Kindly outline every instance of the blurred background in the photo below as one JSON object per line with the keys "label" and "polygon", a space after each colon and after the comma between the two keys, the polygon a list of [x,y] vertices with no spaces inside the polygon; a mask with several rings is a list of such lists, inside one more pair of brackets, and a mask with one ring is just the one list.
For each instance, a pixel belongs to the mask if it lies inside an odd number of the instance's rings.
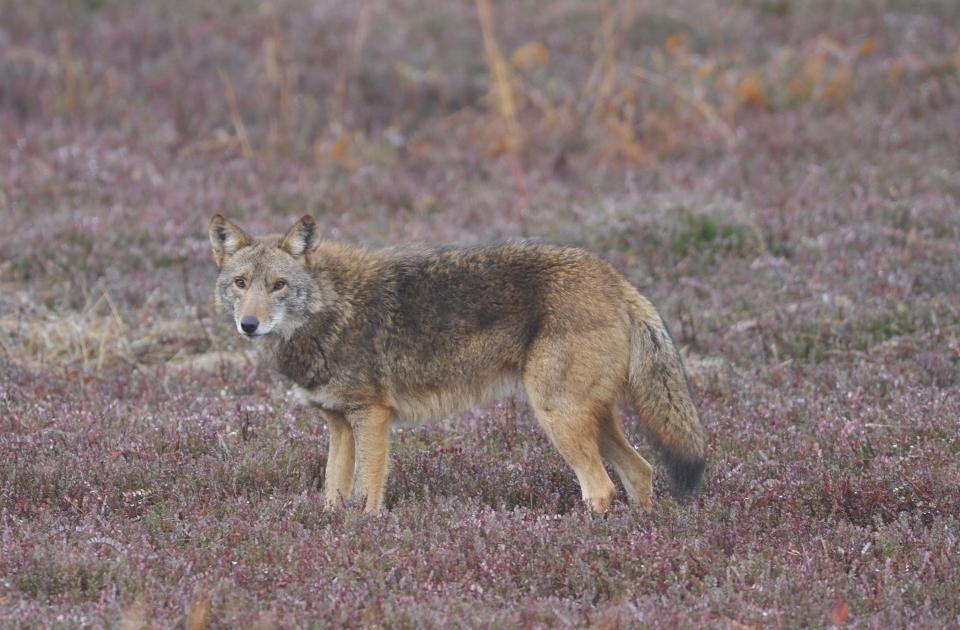
{"label": "blurred background", "polygon": [[[919,287],[929,294],[956,289],[956,268],[935,262],[956,253],[960,68],[960,5],[950,0],[874,0],[610,1],[606,2],[465,0],[220,2],[77,0],[66,2],[0,2],[0,281],[0,339],[11,356],[87,369],[113,361],[151,363],[208,350],[216,327],[202,325],[211,308],[205,223],[218,211],[255,231],[278,231],[306,212],[320,218],[327,237],[374,245],[417,240],[470,242],[525,235],[582,245],[608,257],[660,303],[687,345],[703,341],[697,331],[759,320],[751,305],[773,298],[832,303],[887,302],[877,308],[899,328],[915,327],[895,307]],[[768,335],[757,348],[777,356],[797,345],[812,352],[844,331],[795,340]],[[896,244],[900,261],[875,250],[879,245]]]}

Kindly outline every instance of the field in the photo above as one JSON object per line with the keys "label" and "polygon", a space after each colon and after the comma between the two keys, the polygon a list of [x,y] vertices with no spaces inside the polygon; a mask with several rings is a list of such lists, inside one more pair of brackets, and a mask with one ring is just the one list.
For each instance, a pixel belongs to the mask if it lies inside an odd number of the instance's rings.
{"label": "field", "polygon": [[[0,0],[0,625],[7,627],[652,627],[958,627],[960,616],[960,4],[951,0],[691,0],[644,2],[433,0],[157,2]],[[207,223],[217,211],[262,234],[284,229],[306,212],[318,218],[327,238],[375,246],[419,240],[470,243],[527,235],[579,245],[606,257],[658,306],[682,351],[711,444],[705,484],[693,501],[677,504],[658,473],[655,511],[649,515],[619,499],[603,518],[587,513],[573,474],[537,428],[523,400],[508,400],[424,427],[397,427],[385,513],[375,517],[321,505],[327,426],[300,405],[215,309]],[[629,436],[648,453],[635,421],[625,418]]]}

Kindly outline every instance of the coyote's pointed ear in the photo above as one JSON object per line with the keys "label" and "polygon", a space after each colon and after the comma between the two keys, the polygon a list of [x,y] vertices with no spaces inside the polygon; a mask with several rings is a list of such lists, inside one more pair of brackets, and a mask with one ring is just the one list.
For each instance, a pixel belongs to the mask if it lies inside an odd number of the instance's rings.
{"label": "coyote's pointed ear", "polygon": [[218,267],[222,267],[225,261],[238,250],[250,244],[252,240],[243,230],[219,214],[215,214],[211,220],[209,228],[209,235],[214,260]]}
{"label": "coyote's pointed ear", "polygon": [[312,264],[312,256],[319,242],[319,229],[313,217],[306,215],[301,218],[283,237],[277,246],[295,258],[304,257],[308,266]]}

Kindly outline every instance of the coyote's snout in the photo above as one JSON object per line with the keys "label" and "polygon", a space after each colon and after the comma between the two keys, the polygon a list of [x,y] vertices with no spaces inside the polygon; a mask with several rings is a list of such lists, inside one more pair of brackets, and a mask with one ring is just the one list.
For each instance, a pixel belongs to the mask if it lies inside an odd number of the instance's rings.
{"label": "coyote's snout", "polygon": [[355,475],[368,512],[381,509],[387,470],[390,424],[397,416],[420,421],[469,408],[514,387],[524,391],[537,420],[577,476],[584,500],[596,511],[607,509],[615,489],[603,465],[606,460],[619,475],[630,499],[648,510],[652,508],[652,467],[625,438],[617,415],[620,403],[635,409],[646,434],[660,453],[678,495],[690,493],[698,486],[705,464],[706,441],[677,350],[655,308],[609,264],[580,249],[521,241],[482,247],[407,247],[372,250],[321,241],[316,223],[306,215],[283,236],[253,237],[217,214],[209,227],[214,259],[220,269],[216,287],[217,308],[231,315],[240,334],[259,339],[280,372],[327,418],[330,434],[325,493],[329,505],[351,497]]}
{"label": "coyote's snout", "polygon": [[255,316],[249,315],[241,315],[239,327],[240,327],[242,333],[253,337],[257,332],[259,325],[259,321]]}

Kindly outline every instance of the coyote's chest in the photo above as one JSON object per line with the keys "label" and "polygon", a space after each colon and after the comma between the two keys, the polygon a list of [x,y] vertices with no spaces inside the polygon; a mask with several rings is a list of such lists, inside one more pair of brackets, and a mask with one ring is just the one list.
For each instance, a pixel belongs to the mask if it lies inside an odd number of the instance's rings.
{"label": "coyote's chest", "polygon": [[308,390],[312,390],[329,384],[333,377],[332,367],[328,360],[328,352],[324,347],[323,340],[319,335],[300,334],[285,340],[277,340],[268,352],[272,357],[276,369],[285,377],[297,385]]}
{"label": "coyote's chest", "polygon": [[300,404],[317,407],[324,410],[338,412],[343,411],[347,404],[343,397],[331,389],[333,388],[321,387],[312,389],[308,389],[294,383],[292,390],[293,396]]}

